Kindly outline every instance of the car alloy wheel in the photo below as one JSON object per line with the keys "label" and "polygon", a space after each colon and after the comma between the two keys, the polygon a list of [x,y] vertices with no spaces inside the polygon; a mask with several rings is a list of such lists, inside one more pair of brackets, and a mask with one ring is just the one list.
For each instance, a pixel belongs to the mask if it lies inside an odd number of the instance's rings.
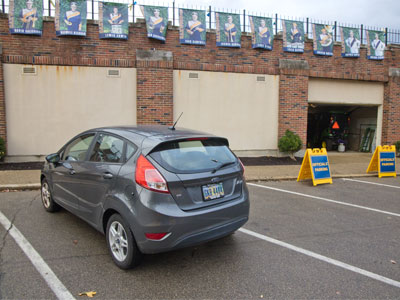
{"label": "car alloy wheel", "polygon": [[41,192],[41,196],[43,204],[46,209],[50,209],[49,208],[51,204],[51,196],[48,184],[45,180],[42,185]]}
{"label": "car alloy wheel", "polygon": [[132,232],[127,222],[118,214],[114,214],[108,219],[106,231],[106,236],[107,244],[113,260],[116,265],[122,269],[129,269],[137,265],[141,262],[142,254],[138,248]]}
{"label": "car alloy wheel", "polygon": [[111,223],[108,234],[109,234],[109,246],[113,255],[118,261],[123,262],[126,258],[128,254],[128,248],[129,246],[126,232],[122,224],[117,221],[115,221]]}
{"label": "car alloy wheel", "polygon": [[45,179],[43,179],[41,185],[41,197],[42,203],[46,211],[50,212],[54,212],[58,210],[59,210],[60,206],[56,203],[55,203],[53,199],[48,181]]}

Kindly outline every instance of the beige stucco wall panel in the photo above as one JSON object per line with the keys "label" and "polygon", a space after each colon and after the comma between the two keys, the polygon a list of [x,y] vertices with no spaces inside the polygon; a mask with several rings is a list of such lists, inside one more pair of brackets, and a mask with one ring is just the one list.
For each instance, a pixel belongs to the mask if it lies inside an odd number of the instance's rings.
{"label": "beige stucco wall panel", "polygon": [[23,65],[13,64],[4,64],[8,149],[8,155],[41,155],[55,152],[69,139],[83,130],[101,126],[136,124],[136,69],[120,69],[120,77],[107,77],[108,68],[57,66],[36,66],[37,75],[22,75]]}
{"label": "beige stucco wall panel", "polygon": [[308,101],[311,103],[338,104],[345,105],[383,105],[384,87],[383,83],[375,82],[368,82],[352,80],[334,80],[310,78],[309,82]]}
{"label": "beige stucco wall panel", "polygon": [[[174,120],[183,112],[183,114],[178,126],[200,130],[227,137],[233,150],[277,150],[278,118],[279,76],[213,72],[186,71],[176,70],[174,74]],[[189,73],[197,73],[199,78],[189,78]],[[257,76],[265,77],[265,81],[257,81]]]}

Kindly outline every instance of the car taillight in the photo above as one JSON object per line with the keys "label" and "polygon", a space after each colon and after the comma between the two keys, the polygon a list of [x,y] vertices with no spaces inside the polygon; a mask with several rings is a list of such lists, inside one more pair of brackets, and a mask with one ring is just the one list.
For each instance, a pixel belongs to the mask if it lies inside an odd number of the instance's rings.
{"label": "car taillight", "polygon": [[167,184],[165,180],[159,172],[150,161],[146,159],[142,154],[137,160],[136,169],[136,182],[143,187],[147,189],[163,193],[169,193]]}

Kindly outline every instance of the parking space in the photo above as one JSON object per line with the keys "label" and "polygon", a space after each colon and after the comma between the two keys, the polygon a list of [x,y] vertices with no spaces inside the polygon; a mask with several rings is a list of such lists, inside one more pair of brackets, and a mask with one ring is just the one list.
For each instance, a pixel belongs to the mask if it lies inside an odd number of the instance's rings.
{"label": "parking space", "polygon": [[[393,189],[390,193],[381,187],[369,186],[362,191],[352,183],[341,180],[335,180],[334,184],[314,187],[308,183],[287,182],[283,183],[268,183],[264,185],[281,191],[267,189],[257,186],[250,186],[253,193],[252,212],[256,217],[251,219],[245,227],[256,232],[262,232],[269,236],[349,264],[400,281],[400,274],[398,265],[391,262],[400,259],[399,247],[400,243],[399,236],[400,215],[396,216],[387,213],[398,213],[400,209],[400,201],[397,190]],[[261,212],[267,200],[269,211],[267,216]],[[291,194],[283,191],[296,192],[303,195]],[[355,208],[345,204],[356,204]],[[367,208],[377,209],[377,211],[372,211]],[[258,189],[264,190],[262,194]],[[327,202],[330,200],[339,202]]]}
{"label": "parking space", "polygon": [[[96,299],[125,298],[340,298],[397,298],[400,290],[396,283],[400,284],[400,202],[399,195],[400,180],[396,178],[359,178],[355,181],[335,179],[333,184],[313,187],[310,182],[269,182],[249,184],[251,207],[250,221],[243,227],[250,232],[269,237],[271,241],[240,231],[231,236],[199,246],[161,254],[146,256],[143,263],[134,270],[122,271],[114,265],[107,251],[104,237],[84,222],[64,210],[54,214],[46,213],[41,206],[39,191],[0,193],[0,210],[21,232],[74,297],[84,291],[97,291]],[[55,295],[4,227],[0,226],[0,298],[55,298]],[[332,260],[326,262],[319,257],[302,253],[295,249],[302,249]],[[355,268],[350,270],[331,261],[338,262]],[[297,248],[289,249],[284,245],[290,245]],[[287,243],[282,245],[273,241]]]}

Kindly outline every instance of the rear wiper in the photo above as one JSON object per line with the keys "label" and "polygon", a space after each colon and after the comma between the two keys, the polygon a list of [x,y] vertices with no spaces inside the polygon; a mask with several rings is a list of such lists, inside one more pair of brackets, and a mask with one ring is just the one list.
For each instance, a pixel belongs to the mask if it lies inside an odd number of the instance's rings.
{"label": "rear wiper", "polygon": [[219,170],[224,167],[228,166],[232,164],[234,164],[237,162],[233,161],[231,162],[229,162],[221,164],[216,167],[212,170],[212,173],[214,173],[218,170]]}

